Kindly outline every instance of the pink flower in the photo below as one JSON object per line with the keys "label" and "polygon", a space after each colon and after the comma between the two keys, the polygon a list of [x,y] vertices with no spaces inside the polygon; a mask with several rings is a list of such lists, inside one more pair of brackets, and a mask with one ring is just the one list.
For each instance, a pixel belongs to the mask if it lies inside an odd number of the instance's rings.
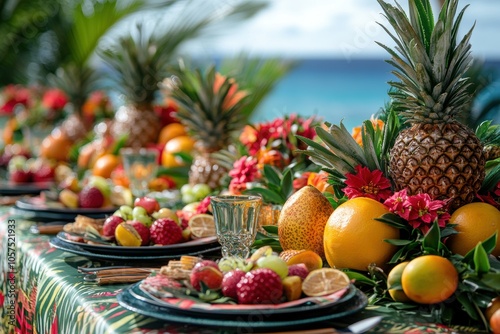
{"label": "pink flower", "polygon": [[408,220],[408,216],[409,210],[407,210],[407,199],[408,201],[407,189],[404,189],[400,191],[393,194],[392,196],[385,200],[384,205],[386,205],[389,209],[392,212],[407,220]]}
{"label": "pink flower", "polygon": [[346,178],[345,184],[348,186],[343,189],[346,196],[350,199],[358,197],[368,197],[378,201],[382,201],[385,200],[391,196],[391,192],[390,188],[391,186],[390,182],[383,174],[380,170],[371,171],[366,167],[359,165],[355,167],[356,172],[355,174],[349,173],[346,174]]}
{"label": "pink flower", "polygon": [[256,158],[252,157],[243,156],[233,164],[233,169],[229,173],[232,179],[231,179],[229,188],[231,192],[235,194],[239,194],[246,189],[246,184],[255,180],[259,174],[258,165],[257,167],[258,162]]}
{"label": "pink flower", "polygon": [[392,212],[407,220],[409,225],[416,229],[420,229],[425,235],[433,223],[437,220],[439,227],[445,227],[451,215],[446,210],[447,202],[440,200],[432,200],[429,194],[425,193],[410,196],[406,195],[408,190],[404,189],[387,199],[384,203],[389,209]]}
{"label": "pink flower", "polygon": [[11,85],[6,86],[2,94],[3,95],[2,99],[4,103],[0,108],[0,114],[4,113],[7,114],[12,114],[16,106],[21,105],[27,107],[31,102],[31,93],[29,89],[19,85]]}
{"label": "pink flower", "polygon": [[42,104],[45,108],[55,110],[59,110],[63,108],[68,102],[68,98],[64,92],[62,90],[58,89],[48,89],[43,96],[42,100]]}

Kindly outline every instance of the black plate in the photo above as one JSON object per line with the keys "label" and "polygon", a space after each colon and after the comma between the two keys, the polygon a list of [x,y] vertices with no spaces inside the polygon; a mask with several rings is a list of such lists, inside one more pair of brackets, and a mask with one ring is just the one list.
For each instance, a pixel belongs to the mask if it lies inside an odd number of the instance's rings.
{"label": "black plate", "polygon": [[[139,285],[137,288],[131,289],[130,293],[136,298],[157,306],[165,308],[174,313],[178,313],[195,317],[220,317],[228,319],[233,319],[236,317],[256,315],[267,317],[272,316],[275,320],[279,317],[285,317],[304,316],[313,313],[317,314],[321,313],[328,312],[346,302],[350,299],[356,296],[357,288],[351,284],[345,294],[339,300],[318,304],[304,301],[302,304],[298,304],[290,307],[282,308],[235,309],[211,309],[193,308],[187,309],[174,305],[165,302],[146,291]],[[136,291],[140,289],[140,294]]]}
{"label": "black plate", "polygon": [[[32,220],[40,222],[63,221],[70,222],[74,222],[75,218],[78,214],[70,213],[63,213],[47,211],[31,210],[21,209],[15,205],[10,208],[10,214],[15,215],[27,220]],[[86,213],[85,216],[98,219],[103,218],[112,214],[112,213],[105,214],[101,213],[96,213],[94,214],[90,213]]]}
{"label": "black plate", "polygon": [[41,193],[42,191],[50,189],[54,184],[53,182],[43,182],[21,183],[16,183],[9,181],[4,180],[0,180],[0,195],[12,195],[10,196],[19,195],[35,195]]}
{"label": "black plate", "polygon": [[59,232],[56,237],[67,243],[68,243],[78,246],[84,250],[94,253],[110,255],[121,255],[125,256],[134,255],[143,255],[147,256],[162,255],[173,253],[177,254],[184,251],[195,251],[219,246],[216,236],[199,239],[167,246],[153,246],[131,247],[104,245],[97,245],[74,241],[67,238],[67,234],[64,232]]}
{"label": "black plate", "polygon": [[117,207],[105,208],[71,208],[53,207],[45,204],[43,200],[39,197],[29,197],[27,198],[23,198],[17,201],[16,200],[16,205],[19,209],[26,210],[44,212],[60,213],[63,214],[76,216],[77,215],[83,215],[87,216],[92,215],[99,215],[102,217],[109,215],[113,213],[118,209]]}
{"label": "black plate", "polygon": [[112,261],[145,261],[166,260],[180,258],[180,256],[185,255],[197,256],[212,253],[219,253],[220,249],[220,245],[214,243],[213,247],[206,247],[202,249],[189,249],[185,248],[178,252],[169,252],[168,254],[156,255],[133,254],[127,255],[115,255],[94,253],[84,249],[77,245],[66,242],[54,236],[50,241],[51,246],[61,250],[75,254],[84,256],[92,259]]}
{"label": "black plate", "polygon": [[263,330],[267,330],[271,328],[287,329],[291,328],[298,329],[302,328],[307,325],[316,325],[319,323],[342,318],[358,312],[364,309],[368,303],[367,296],[357,289],[354,297],[346,301],[319,314],[308,314],[304,317],[292,316],[281,318],[267,316],[256,314],[250,314],[244,313],[235,318],[229,319],[214,317],[208,317],[193,316],[186,314],[172,312],[168,309],[155,304],[148,303],[135,297],[135,295],[143,293],[138,287],[138,283],[125,289],[117,295],[117,299],[121,306],[131,311],[147,316],[152,317],[169,322],[207,327],[227,328],[238,329],[242,332],[251,332],[256,329]]}

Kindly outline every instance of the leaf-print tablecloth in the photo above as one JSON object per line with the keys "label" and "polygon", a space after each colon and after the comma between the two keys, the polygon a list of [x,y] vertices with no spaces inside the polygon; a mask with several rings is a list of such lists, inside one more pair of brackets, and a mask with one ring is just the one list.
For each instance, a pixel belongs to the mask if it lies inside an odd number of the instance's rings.
{"label": "leaf-print tablecloth", "polygon": [[[171,333],[212,333],[220,331],[165,323],[152,318],[139,315],[125,309],[117,303],[116,295],[128,285],[113,285],[101,286],[85,283],[82,274],[78,273],[77,266],[88,263],[89,259],[52,248],[48,245],[51,236],[31,234],[28,229],[35,223],[8,215],[8,208],[0,206],[0,261],[1,265],[0,286],[0,333],[40,334],[75,333],[148,333],[152,334]],[[463,331],[459,328],[451,329],[441,325],[429,324],[421,319],[422,323],[413,316],[391,313],[371,332],[388,333],[450,333],[471,332],[471,328]],[[12,324],[8,306],[12,300],[8,284],[9,262],[7,258],[7,225],[8,219],[15,219],[16,254],[15,261],[15,325]],[[366,310],[348,319],[342,319],[346,324],[371,315],[380,314],[377,310]],[[245,333],[252,329],[247,327]]]}

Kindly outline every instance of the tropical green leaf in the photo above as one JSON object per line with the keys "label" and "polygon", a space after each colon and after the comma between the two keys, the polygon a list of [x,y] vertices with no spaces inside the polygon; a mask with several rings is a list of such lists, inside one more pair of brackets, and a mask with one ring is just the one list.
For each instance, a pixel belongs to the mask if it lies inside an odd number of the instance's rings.
{"label": "tropical green leaf", "polygon": [[263,228],[266,232],[271,234],[278,235],[278,226],[276,225],[264,225]]}
{"label": "tropical green leaf", "polygon": [[364,284],[372,286],[374,286],[378,284],[373,280],[366,276],[358,272],[346,270],[344,272],[350,279],[355,281],[355,283]]}
{"label": "tropical green leaf", "polygon": [[286,200],[282,195],[271,190],[266,188],[260,187],[253,187],[242,192],[245,194],[254,194],[261,195],[263,198],[265,202],[277,204],[283,204]]}
{"label": "tropical green leaf", "polygon": [[474,250],[473,260],[474,264],[474,268],[477,274],[481,275],[490,271],[490,266],[488,256],[481,242],[480,243],[479,241]]}
{"label": "tropical green leaf", "polygon": [[403,229],[408,228],[408,223],[404,219],[397,215],[393,213],[387,213],[382,216],[377,218],[374,219],[378,221],[379,221],[391,226],[395,227],[399,229]]}
{"label": "tropical green leaf", "polygon": [[439,253],[441,240],[440,229],[436,219],[429,230],[424,237],[422,244],[424,249],[427,250],[432,250],[435,254]]}
{"label": "tropical green leaf", "polygon": [[280,185],[281,183],[281,179],[279,173],[276,169],[276,168],[270,165],[265,164],[264,167],[264,176],[268,184],[269,183],[275,185]]}

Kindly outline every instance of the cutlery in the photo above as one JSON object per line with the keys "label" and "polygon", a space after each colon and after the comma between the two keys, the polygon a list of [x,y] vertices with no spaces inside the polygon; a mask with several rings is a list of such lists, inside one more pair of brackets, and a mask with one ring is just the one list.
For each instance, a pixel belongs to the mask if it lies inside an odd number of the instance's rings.
{"label": "cutlery", "polygon": [[372,329],[379,324],[383,317],[384,316],[376,316],[367,318],[354,323],[348,326],[343,329],[327,328],[304,330],[278,332],[266,333],[269,334],[322,334],[352,333],[358,334],[365,333]]}

